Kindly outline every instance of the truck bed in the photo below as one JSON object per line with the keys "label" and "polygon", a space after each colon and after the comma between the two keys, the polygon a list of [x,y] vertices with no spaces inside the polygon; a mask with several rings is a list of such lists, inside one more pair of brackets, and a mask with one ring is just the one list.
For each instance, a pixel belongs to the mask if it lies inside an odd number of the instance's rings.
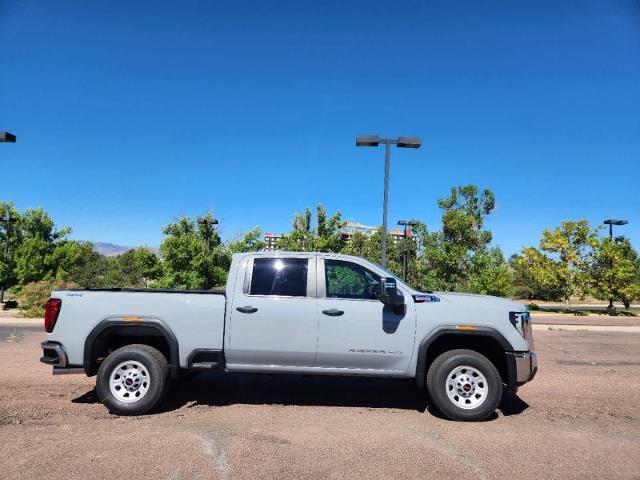
{"label": "truck bed", "polygon": [[179,348],[180,366],[187,367],[189,354],[198,349],[222,350],[223,346],[224,323],[226,299],[223,291],[205,290],[194,291],[150,289],[115,289],[64,290],[52,292],[52,297],[62,299],[62,305],[59,318],[53,331],[49,336],[49,340],[64,343],[71,365],[82,365],[85,341],[93,330],[102,322],[119,321],[142,322],[154,322],[162,324],[175,335]]}

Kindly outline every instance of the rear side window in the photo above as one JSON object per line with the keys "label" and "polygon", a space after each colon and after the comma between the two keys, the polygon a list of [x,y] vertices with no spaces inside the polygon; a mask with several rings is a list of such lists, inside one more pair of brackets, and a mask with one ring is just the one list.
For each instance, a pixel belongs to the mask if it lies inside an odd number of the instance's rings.
{"label": "rear side window", "polygon": [[272,295],[302,297],[306,296],[307,290],[307,280],[308,260],[299,258],[254,258],[250,290],[250,295]]}

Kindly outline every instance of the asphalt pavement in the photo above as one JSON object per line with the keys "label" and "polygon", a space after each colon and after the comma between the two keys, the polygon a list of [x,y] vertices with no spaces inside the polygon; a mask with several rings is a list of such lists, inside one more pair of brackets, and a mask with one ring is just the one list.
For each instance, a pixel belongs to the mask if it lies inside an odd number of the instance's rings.
{"label": "asphalt pavement", "polygon": [[444,419],[431,409],[426,394],[408,381],[295,376],[202,374],[174,385],[160,412],[140,417],[127,418],[110,415],[95,398],[94,379],[79,375],[51,376],[50,368],[38,362],[43,334],[40,327],[0,326],[0,473],[0,477],[10,479],[56,478],[67,479],[106,478],[231,479],[266,478],[272,479],[365,478],[547,479],[640,478],[640,350],[640,333],[555,331],[535,331],[536,349],[539,353],[539,375],[514,397],[505,396],[496,414],[484,423],[456,423]]}

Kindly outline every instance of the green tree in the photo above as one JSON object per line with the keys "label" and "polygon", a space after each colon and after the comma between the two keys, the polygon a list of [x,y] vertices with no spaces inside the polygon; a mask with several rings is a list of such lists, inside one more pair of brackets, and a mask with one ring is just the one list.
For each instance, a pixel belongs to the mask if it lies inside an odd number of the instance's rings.
{"label": "green tree", "polygon": [[469,290],[479,294],[501,296],[510,296],[513,291],[513,272],[505,260],[502,252],[499,248],[493,247],[476,253],[472,258],[470,281]]}
{"label": "green tree", "polygon": [[162,272],[160,262],[156,254],[146,247],[138,247],[140,248],[131,249],[120,255],[109,259],[102,284],[106,287],[139,288],[147,288],[151,286],[153,282],[160,278]]}
{"label": "green tree", "polygon": [[583,297],[588,293],[591,286],[589,271],[593,255],[593,249],[597,243],[597,230],[592,229],[587,220],[565,221],[553,230],[545,229],[540,240],[539,250],[531,247],[524,248],[516,263],[522,271],[521,278],[531,280],[531,290],[539,292],[554,292],[568,304],[573,296]]}
{"label": "green tree", "polygon": [[480,192],[474,184],[452,188],[449,197],[437,200],[442,213],[442,231],[428,231],[424,225],[418,226],[416,231],[420,240],[419,255],[416,264],[417,277],[416,282],[423,290],[452,290],[500,295],[509,295],[511,290],[510,285],[511,272],[498,247],[488,248],[492,238],[491,232],[483,227],[486,219],[495,207],[495,196],[489,188]]}
{"label": "green tree", "polygon": [[124,285],[116,285],[110,284],[107,280],[107,274],[115,260],[111,257],[107,257],[94,251],[89,252],[70,269],[66,279],[71,282],[75,283],[81,288],[108,288]]}
{"label": "green tree", "polygon": [[521,298],[531,300],[535,299],[551,301],[555,301],[562,300],[562,285],[565,283],[558,277],[559,271],[551,259],[544,255],[537,249],[531,247],[523,248],[521,254],[515,254],[510,258],[509,263],[513,272],[513,295],[517,298]]}
{"label": "green tree", "polygon": [[203,217],[199,217],[195,220],[185,217],[169,224],[163,230],[165,237],[160,246],[162,258],[162,275],[154,286],[166,288],[191,289],[207,289],[224,284],[226,278],[228,263],[228,257],[225,253],[219,234],[217,226],[212,225],[213,216],[210,212]]}
{"label": "green tree", "polygon": [[608,237],[602,237],[595,245],[593,259],[589,272],[594,290],[599,297],[605,299],[618,299],[622,301],[626,308],[630,308],[630,303],[640,297],[640,264],[637,254],[627,239],[623,239],[620,243],[612,240]]}
{"label": "green tree", "polygon": [[226,246],[229,255],[235,253],[252,252],[264,249],[265,245],[261,238],[261,230],[257,227],[246,233],[240,238],[236,240],[228,242]]}
{"label": "green tree", "polygon": [[264,248],[264,244],[260,239],[261,233],[258,228],[251,230],[238,239],[225,244],[221,240],[219,233],[218,226],[212,224],[213,217],[210,212],[205,215],[194,220],[184,217],[168,225],[163,230],[165,237],[160,246],[161,258],[160,264],[162,275],[152,284],[157,287],[187,289],[191,288],[208,289],[225,284],[233,253],[258,250]]}
{"label": "green tree", "polygon": [[[379,227],[373,235],[365,235],[359,232],[354,233],[349,241],[344,243],[341,253],[362,257],[376,264],[380,263],[382,248],[382,229]],[[403,240],[396,242],[391,234],[387,234],[387,269],[402,279],[403,271]],[[407,242],[407,247],[409,258],[414,259],[416,252],[416,243],[409,239]],[[410,267],[409,272],[416,271]]]}
{"label": "green tree", "polygon": [[325,208],[321,204],[316,207],[316,218],[315,227],[313,224],[313,216],[311,211],[308,207],[303,214],[296,214],[292,222],[292,231],[285,235],[278,243],[278,247],[283,250],[294,251],[340,252],[344,246],[345,242],[342,237],[341,233],[341,229],[347,223],[341,220],[341,213],[337,212],[329,218]]}

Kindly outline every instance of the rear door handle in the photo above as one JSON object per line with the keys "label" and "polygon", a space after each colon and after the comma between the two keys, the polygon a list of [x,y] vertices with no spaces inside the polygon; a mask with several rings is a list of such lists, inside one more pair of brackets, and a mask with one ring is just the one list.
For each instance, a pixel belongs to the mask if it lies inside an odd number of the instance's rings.
{"label": "rear door handle", "polygon": [[255,313],[258,309],[255,307],[249,306],[246,306],[242,307],[237,307],[236,310],[242,313]]}
{"label": "rear door handle", "polygon": [[340,316],[344,314],[344,311],[343,311],[336,309],[330,309],[328,310],[323,310],[322,313],[329,316]]}

